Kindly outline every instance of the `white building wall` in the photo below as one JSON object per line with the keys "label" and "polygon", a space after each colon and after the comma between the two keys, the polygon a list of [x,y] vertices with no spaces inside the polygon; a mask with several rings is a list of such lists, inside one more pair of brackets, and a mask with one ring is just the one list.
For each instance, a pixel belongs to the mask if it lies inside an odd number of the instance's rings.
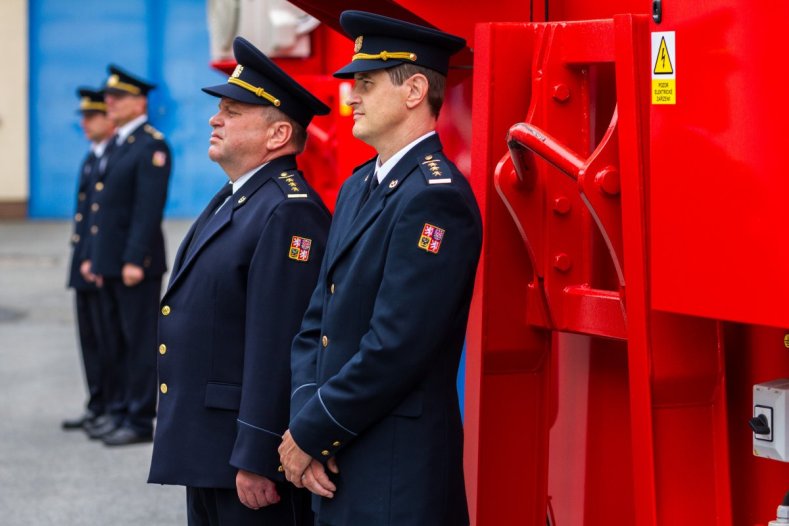
{"label": "white building wall", "polygon": [[7,215],[24,215],[29,193],[28,183],[29,179],[28,148],[29,135],[28,120],[28,0],[1,0],[0,5],[0,49],[2,53],[2,82],[0,82],[0,217]]}

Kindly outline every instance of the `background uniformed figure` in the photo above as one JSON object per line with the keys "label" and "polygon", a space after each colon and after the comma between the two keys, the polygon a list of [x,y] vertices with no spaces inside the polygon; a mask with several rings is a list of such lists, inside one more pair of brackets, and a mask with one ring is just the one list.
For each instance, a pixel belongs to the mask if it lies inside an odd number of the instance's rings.
{"label": "background uniformed figure", "polygon": [[375,148],[379,156],[358,168],[341,188],[318,284],[292,349],[293,385],[290,427],[279,450],[288,480],[313,491],[318,524],[352,526],[362,525],[455,526],[468,524],[462,461],[462,427],[455,384],[481,243],[481,217],[468,182],[445,156],[435,130],[450,55],[465,46],[462,38],[369,13],[344,12],[339,22],[354,41],[354,60],[334,75],[356,80],[347,103],[353,108],[353,135]]}
{"label": "background uniformed figure", "polygon": [[101,426],[87,430],[91,436],[101,438],[105,444],[114,446],[151,441],[156,402],[156,316],[165,264],[164,240],[161,225],[171,167],[170,150],[161,133],[147,122],[147,94],[154,86],[111,64],[105,88],[107,115],[117,124],[117,134],[110,143],[107,165],[94,186],[94,197],[90,205],[89,228],[89,257],[83,268],[83,274],[99,284],[104,323],[108,330],[107,344],[113,357],[109,365],[114,388],[109,408],[112,419]]}
{"label": "background uniformed figure", "polygon": [[86,281],[80,273],[80,267],[84,256],[85,241],[88,235],[87,218],[93,193],[93,186],[98,179],[105,151],[111,137],[114,133],[114,122],[107,117],[103,91],[80,87],[77,91],[81,116],[81,126],[86,136],[91,142],[90,150],[81,165],[78,181],[77,199],[71,243],[73,251],[68,278],[68,287],[75,289],[76,319],[88,393],[88,399],[84,413],[77,418],[63,421],[62,425],[64,429],[79,429],[94,422],[105,413],[105,391],[101,352],[106,349],[102,343],[101,314],[99,306],[99,294],[95,283]]}
{"label": "background uniformed figure", "polygon": [[159,325],[159,412],[149,482],[187,486],[187,511],[190,525],[313,525],[308,492],[289,485],[279,471],[278,445],[288,422],[290,379],[290,347],[316,282],[331,218],[327,209],[297,169],[295,156],[304,149],[307,125],[315,114],[324,115],[330,110],[243,38],[234,40],[234,53],[239,65],[226,84],[203,89],[219,98],[219,111],[208,121],[213,129],[208,156],[222,167],[231,182],[223,186],[188,232],[179,249],[167,290],[161,302]]}

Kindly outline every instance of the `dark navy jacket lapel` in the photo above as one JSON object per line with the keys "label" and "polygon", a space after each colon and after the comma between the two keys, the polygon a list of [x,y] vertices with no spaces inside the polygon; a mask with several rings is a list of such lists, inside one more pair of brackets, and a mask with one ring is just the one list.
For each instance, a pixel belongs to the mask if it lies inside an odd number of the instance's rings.
{"label": "dark navy jacket lapel", "polygon": [[[173,288],[208,242],[222,231],[232,220],[233,215],[237,209],[244,205],[259,188],[272,177],[276,177],[280,172],[295,168],[295,158],[291,156],[284,156],[271,161],[257,172],[237,191],[229,199],[216,213],[215,217],[211,218],[199,234],[194,249],[187,255],[183,254],[191,239],[194,234],[194,228],[198,221],[193,224],[179,249],[176,262],[182,262],[174,271],[168,287],[168,291]],[[204,213],[214,213],[205,209]]]}
{"label": "dark navy jacket lapel", "polygon": [[129,150],[130,143],[129,140],[133,136],[132,142],[138,140],[138,136],[143,130],[148,121],[146,121],[132,131],[121,144],[116,144],[107,155],[107,160],[104,164],[104,168],[99,175],[101,179],[103,176],[110,171],[110,167],[117,163],[121,159],[122,159]]}
{"label": "dark navy jacket lapel", "polygon": [[[362,206],[355,218],[350,214],[345,216],[345,220],[341,227],[341,233],[338,237],[338,244],[331,257],[329,265],[329,271],[343,255],[360,237],[380,214],[385,206],[387,198],[399,188],[402,182],[414,171],[418,168],[418,160],[423,155],[441,150],[441,144],[437,135],[433,135],[414,146],[394,167]],[[360,178],[362,191],[355,196],[349,196],[348,203],[354,210],[358,209],[358,204],[369,181],[363,181],[364,177]],[[369,169],[374,171],[374,163]],[[356,201],[352,201],[355,197]]]}

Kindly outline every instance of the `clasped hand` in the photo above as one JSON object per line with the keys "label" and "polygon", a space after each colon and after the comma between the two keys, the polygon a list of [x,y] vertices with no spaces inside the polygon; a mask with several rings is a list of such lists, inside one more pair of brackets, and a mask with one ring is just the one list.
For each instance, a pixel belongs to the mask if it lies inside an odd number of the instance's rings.
{"label": "clasped hand", "polygon": [[[326,469],[322,463],[314,459],[297,445],[288,429],[283,436],[283,440],[279,448],[280,460],[287,480],[299,488],[306,488],[314,494],[327,498],[333,498],[337,486],[329,479]],[[335,474],[340,472],[334,458],[330,458],[327,463],[328,469]]]}

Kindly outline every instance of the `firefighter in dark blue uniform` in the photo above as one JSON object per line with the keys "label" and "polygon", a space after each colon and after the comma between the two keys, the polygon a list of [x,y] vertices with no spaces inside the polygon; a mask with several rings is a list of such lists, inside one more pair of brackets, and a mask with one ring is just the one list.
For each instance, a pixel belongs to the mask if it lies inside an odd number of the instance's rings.
{"label": "firefighter in dark blue uniform", "polygon": [[109,365],[113,388],[109,409],[112,418],[103,425],[87,430],[92,437],[102,439],[106,445],[115,446],[151,441],[156,403],[156,318],[161,289],[162,276],[166,269],[164,242],[161,225],[171,167],[170,150],[161,133],[147,122],[147,94],[154,86],[111,64],[104,92],[108,116],[117,124],[117,134],[110,143],[107,165],[100,179],[94,185],[94,198],[90,204],[88,254],[83,274],[96,280],[100,290],[104,324],[108,329],[107,345],[112,356]]}
{"label": "firefighter in dark blue uniform", "polygon": [[85,250],[87,235],[87,219],[93,194],[93,186],[99,178],[99,172],[106,163],[105,152],[110,139],[114,133],[114,123],[107,117],[103,91],[80,87],[77,91],[79,98],[79,110],[81,114],[81,126],[86,136],[91,142],[90,151],[82,162],[78,182],[78,189],[73,231],[71,242],[73,251],[68,276],[68,287],[74,289],[77,325],[86,382],[88,390],[88,399],[84,413],[75,419],[64,420],[61,426],[65,429],[81,429],[86,425],[91,425],[105,413],[105,391],[101,352],[105,348],[102,343],[101,314],[99,306],[99,293],[95,283],[87,281],[80,273],[80,265],[86,256]]}
{"label": "firefighter in dark blue uniform", "polygon": [[354,171],[340,191],[318,284],[292,349],[293,388],[290,426],[279,449],[283,466],[289,481],[311,489],[318,524],[337,526],[456,526],[469,524],[463,476],[463,434],[455,383],[481,244],[482,231],[479,211],[468,182],[443,152],[435,130],[450,55],[465,47],[463,39],[432,29],[354,10],[343,13],[339,22],[354,42],[354,60],[334,75],[355,80],[348,103],[353,109],[353,135],[375,148],[379,155]]}
{"label": "firefighter in dark blue uniform", "polygon": [[219,110],[208,122],[213,127],[208,153],[230,179],[210,202],[185,237],[178,252],[168,287],[161,302],[159,322],[159,412],[149,482],[187,486],[187,511],[190,525],[313,525],[309,493],[287,484],[279,468],[278,446],[288,423],[290,380],[290,348],[316,282],[331,218],[327,209],[297,168],[296,157],[304,148],[307,126],[314,115],[324,115],[330,110],[243,38],[236,38],[233,48],[238,65],[226,84],[203,89],[219,99]]}

